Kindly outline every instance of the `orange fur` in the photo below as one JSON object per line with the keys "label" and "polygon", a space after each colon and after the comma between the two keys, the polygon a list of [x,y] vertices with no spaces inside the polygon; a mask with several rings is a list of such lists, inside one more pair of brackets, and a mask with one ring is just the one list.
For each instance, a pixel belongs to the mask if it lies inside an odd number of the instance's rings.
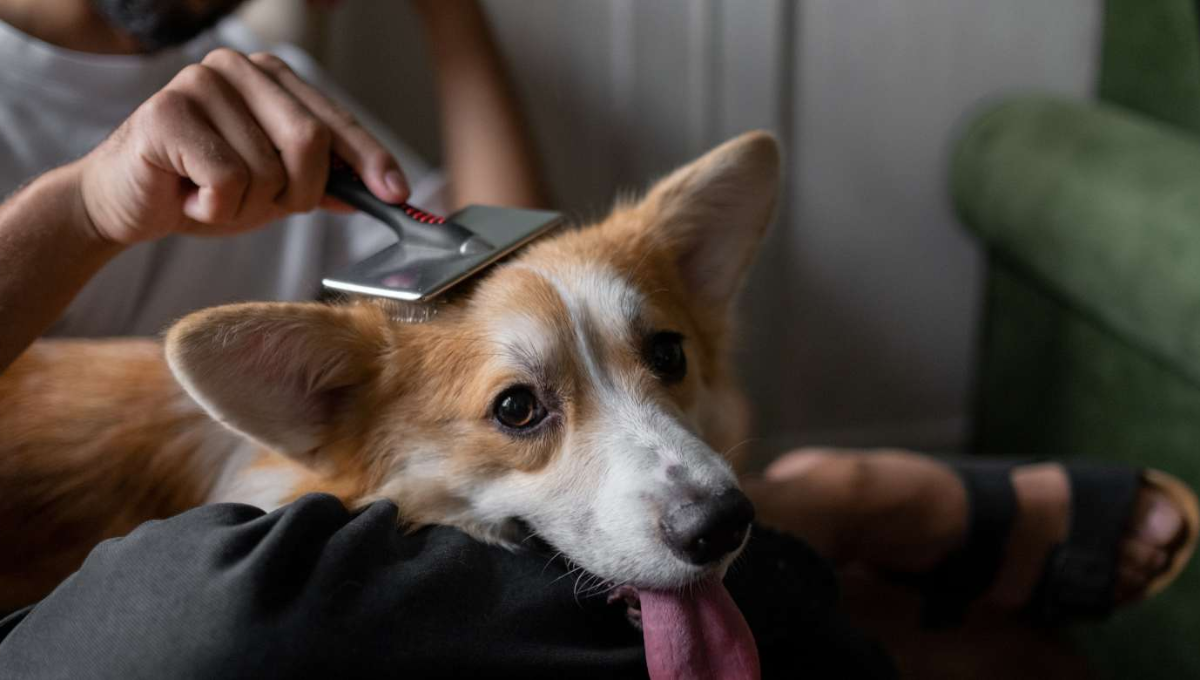
{"label": "orange fur", "polygon": [[[613,372],[694,424],[716,451],[727,452],[744,437],[747,411],[730,371],[729,291],[688,288],[678,265],[690,241],[666,223],[708,218],[688,187],[733,162],[777,173],[774,143],[762,135],[747,135],[666,179],[640,203],[622,206],[599,225],[563,233],[527,248],[512,264],[495,267],[425,324],[408,325],[390,320],[384,307],[369,301],[343,305],[252,303],[196,312],[175,326],[168,337],[170,362],[187,385],[214,401],[208,405],[229,416],[224,423],[259,443],[242,474],[268,480],[287,473],[279,503],[312,491],[331,492],[354,506],[385,496],[397,502],[409,523],[444,522],[462,512],[466,498],[412,470],[436,464],[439,476],[486,479],[512,471],[535,475],[562,453],[567,423],[600,421],[607,417],[568,338],[573,333],[564,299],[538,271],[571,278],[581,267],[616,272],[646,300],[637,333],[666,328],[684,335],[690,371],[678,385],[659,385],[645,367],[636,340],[601,336],[590,340],[602,362]],[[217,490],[219,474],[245,439],[213,422],[171,376],[160,344],[149,340],[39,341],[0,377],[0,543],[0,612],[39,598],[74,568],[98,541],[121,534],[147,519],[171,515],[204,502]],[[489,417],[495,396],[509,385],[539,381],[555,385],[561,422],[536,438],[514,438],[499,431]],[[499,313],[530,320],[548,331],[550,358],[525,372],[497,359],[503,349],[494,336]],[[758,227],[764,229],[772,206],[773,184]],[[751,251],[729,253],[743,269]]]}
{"label": "orange fur", "polygon": [[228,434],[185,396],[163,363],[160,344],[146,340],[37,342],[0,379],[0,522],[4,550],[0,552],[0,611],[12,609],[47,591],[78,566],[84,556],[98,541],[125,533],[146,519],[168,516],[203,502],[212,481],[198,467],[194,456],[202,441],[229,440]]}

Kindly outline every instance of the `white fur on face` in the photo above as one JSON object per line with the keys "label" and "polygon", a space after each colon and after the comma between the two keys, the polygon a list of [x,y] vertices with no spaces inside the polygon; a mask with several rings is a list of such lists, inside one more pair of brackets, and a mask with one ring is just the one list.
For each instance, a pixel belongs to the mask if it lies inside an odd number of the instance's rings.
{"label": "white fur on face", "polygon": [[517,310],[496,320],[489,329],[489,335],[497,345],[511,357],[519,361],[542,363],[549,360],[557,340],[543,322],[525,311]]}
{"label": "white fur on face", "polygon": [[[562,449],[547,468],[532,473],[512,472],[475,488],[469,497],[477,518],[521,517],[574,563],[609,582],[664,588],[684,585],[712,567],[697,567],[676,557],[662,539],[659,526],[662,509],[688,492],[713,494],[737,484],[729,464],[694,434],[695,428],[641,376],[624,374],[601,361],[602,346],[637,346],[638,321],[646,302],[640,292],[610,269],[596,265],[576,266],[553,271],[517,264],[545,279],[556,289],[570,315],[571,338],[554,337],[550,327],[529,316],[517,314],[501,324],[500,340],[526,343],[509,353],[546,358],[554,346],[564,346],[575,354],[587,374],[580,377],[597,403],[589,422],[567,422]],[[732,554],[717,566],[723,569],[733,558]]]}

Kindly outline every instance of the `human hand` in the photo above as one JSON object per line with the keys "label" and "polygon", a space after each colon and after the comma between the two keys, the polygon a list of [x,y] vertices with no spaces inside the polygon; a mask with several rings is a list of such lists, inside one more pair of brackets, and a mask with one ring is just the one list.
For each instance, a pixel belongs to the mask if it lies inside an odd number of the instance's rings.
{"label": "human hand", "polygon": [[405,200],[410,191],[395,159],[350,113],[300,78],[280,58],[263,52],[247,56],[229,49],[217,49],[200,63],[186,67],[165,87],[140,106],[109,138],[78,162],[79,192],[94,231],[101,239],[126,246],[172,234],[223,235],[247,231],[284,216],[320,207],[346,209],[324,193],[332,153],[345,160],[377,197],[393,203]]}

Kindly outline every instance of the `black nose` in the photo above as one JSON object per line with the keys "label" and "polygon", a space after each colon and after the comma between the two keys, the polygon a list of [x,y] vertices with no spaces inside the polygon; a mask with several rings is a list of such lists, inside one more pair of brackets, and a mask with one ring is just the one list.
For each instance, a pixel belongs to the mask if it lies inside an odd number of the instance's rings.
{"label": "black nose", "polygon": [[685,560],[696,565],[708,564],[721,558],[738,548],[744,540],[754,516],[754,509],[748,498],[737,488],[729,488],[719,493],[677,505],[668,509],[661,522],[666,542],[673,552]]}

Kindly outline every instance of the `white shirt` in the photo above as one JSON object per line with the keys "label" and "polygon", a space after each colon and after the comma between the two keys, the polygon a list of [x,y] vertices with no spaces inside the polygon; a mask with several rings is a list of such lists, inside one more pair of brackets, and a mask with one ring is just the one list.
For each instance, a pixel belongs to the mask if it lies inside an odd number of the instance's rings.
{"label": "white shirt", "polygon": [[[233,301],[314,299],[322,277],[349,262],[360,260],[395,240],[388,229],[365,215],[344,216],[317,211],[282,220],[250,233],[227,238],[172,237],[131,247],[115,258],[90,281],[51,330],[50,335],[79,336],[154,335],[189,311]],[[6,196],[36,175],[80,157],[95,147],[143,101],[167,84],[185,65],[201,60],[210,50],[223,45],[248,53],[266,49],[243,23],[232,18],[184,45],[150,55],[132,56],[93,55],[65,50],[34,39],[0,21],[0,196]],[[343,103],[394,152],[411,184],[414,204],[440,211],[442,181],[426,164],[344,96],[306,54],[291,45],[271,48],[304,78]]]}

